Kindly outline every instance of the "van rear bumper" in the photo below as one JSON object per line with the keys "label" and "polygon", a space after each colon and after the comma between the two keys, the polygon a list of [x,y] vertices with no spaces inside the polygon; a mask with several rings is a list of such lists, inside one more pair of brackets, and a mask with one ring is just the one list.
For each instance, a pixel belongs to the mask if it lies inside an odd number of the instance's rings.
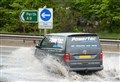
{"label": "van rear bumper", "polygon": [[89,67],[77,68],[69,68],[68,67],[69,71],[82,71],[87,70],[94,71],[98,71],[103,70],[103,66],[99,67]]}
{"label": "van rear bumper", "polygon": [[99,70],[98,71],[103,69],[103,65],[102,62],[104,61],[100,60],[74,60],[70,61],[67,61],[66,64],[68,66],[68,70],[78,71],[87,70],[97,70],[95,71]]}

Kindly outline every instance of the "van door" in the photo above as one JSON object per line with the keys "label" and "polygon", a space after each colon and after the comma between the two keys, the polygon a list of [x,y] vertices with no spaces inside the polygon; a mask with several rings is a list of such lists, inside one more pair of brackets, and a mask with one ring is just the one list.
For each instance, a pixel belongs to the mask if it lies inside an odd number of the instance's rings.
{"label": "van door", "polygon": [[99,39],[97,36],[70,36],[69,38],[68,36],[67,43],[67,49],[66,50],[68,54],[69,52],[70,56],[70,60],[81,60],[79,59],[83,60],[88,59],[86,60],[91,59],[99,59],[100,57],[99,56],[102,51]]}
{"label": "van door", "polygon": [[39,45],[41,47],[38,49],[36,49],[36,54],[40,55],[39,56],[39,57],[43,57],[47,55],[57,56],[58,57],[62,57],[64,52],[65,52],[65,40],[66,40],[64,36],[59,36],[51,35],[47,35],[41,42]]}

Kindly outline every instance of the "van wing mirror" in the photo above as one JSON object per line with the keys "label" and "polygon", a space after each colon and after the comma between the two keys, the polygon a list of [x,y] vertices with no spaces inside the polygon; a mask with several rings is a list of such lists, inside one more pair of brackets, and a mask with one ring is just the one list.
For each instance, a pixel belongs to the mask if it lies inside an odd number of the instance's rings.
{"label": "van wing mirror", "polygon": [[36,44],[36,48],[40,48],[39,44]]}

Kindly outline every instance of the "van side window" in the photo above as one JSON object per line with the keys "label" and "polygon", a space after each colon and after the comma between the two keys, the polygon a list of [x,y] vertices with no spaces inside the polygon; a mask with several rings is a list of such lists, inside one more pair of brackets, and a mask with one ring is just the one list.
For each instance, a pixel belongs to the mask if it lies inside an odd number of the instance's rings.
{"label": "van side window", "polygon": [[44,38],[44,39],[41,44],[41,48],[47,48],[50,43],[49,42],[48,38]]}
{"label": "van side window", "polygon": [[64,46],[64,37],[56,36],[46,36],[43,41],[42,41],[40,46],[42,47],[40,48],[58,48],[62,49]]}

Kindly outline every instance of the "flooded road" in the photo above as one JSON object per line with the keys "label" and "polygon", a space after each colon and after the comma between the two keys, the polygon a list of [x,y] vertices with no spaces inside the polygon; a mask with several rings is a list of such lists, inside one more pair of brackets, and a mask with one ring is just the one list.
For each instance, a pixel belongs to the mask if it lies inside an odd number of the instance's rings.
{"label": "flooded road", "polygon": [[70,72],[66,70],[65,66],[64,66],[60,63],[53,59],[52,57],[48,56],[44,59],[43,60],[42,62],[37,59],[34,56],[34,49],[32,46],[31,48],[25,47],[18,47],[2,46],[4,47],[0,47],[0,54],[1,52],[0,59],[1,57],[0,71],[1,75],[0,76],[0,81],[7,82],[87,82],[119,82],[120,80],[120,52],[103,52],[104,56],[104,60],[103,58],[104,64],[104,70],[95,73],[89,74],[81,74],[74,72]]}

